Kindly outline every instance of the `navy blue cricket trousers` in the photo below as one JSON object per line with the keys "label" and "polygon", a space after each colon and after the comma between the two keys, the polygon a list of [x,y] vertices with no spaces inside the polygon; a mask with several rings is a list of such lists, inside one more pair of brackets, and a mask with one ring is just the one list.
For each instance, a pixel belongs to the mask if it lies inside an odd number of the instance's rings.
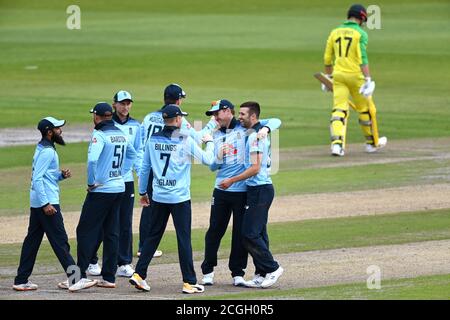
{"label": "navy blue cricket trousers", "polygon": [[145,238],[140,257],[136,266],[136,272],[145,280],[147,276],[147,270],[155,252],[159,245],[166,228],[169,216],[171,213],[176,232],[178,248],[178,253],[180,266],[184,283],[195,284],[197,283],[193,262],[191,239],[191,200],[173,204],[160,203],[155,201],[151,201],[152,213],[149,217],[149,232]]}
{"label": "navy blue cricket trousers", "polygon": [[[120,204],[119,213],[119,240],[118,263],[119,266],[130,264],[132,263],[132,257],[133,253],[132,248],[133,239],[132,228],[133,213],[134,203],[134,182],[125,182],[125,192],[123,196]],[[99,241],[94,256],[89,263],[96,264],[98,261],[98,249],[103,239],[103,235],[101,234],[98,240]]]}
{"label": "navy blue cricket trousers", "polygon": [[88,268],[89,262],[94,255],[98,247],[98,239],[103,233],[103,253],[102,276],[104,280],[114,283],[117,267],[119,240],[119,210],[121,201],[124,193],[104,193],[90,192],[86,195],[77,229],[77,249],[78,259],[77,263],[80,269],[82,279],[86,277],[86,269]]}
{"label": "navy blue cricket trousers", "polygon": [[[147,206],[149,207],[143,207],[141,213],[139,228],[139,238],[138,251],[142,253],[142,249],[144,241],[149,232],[150,221],[150,217],[152,210],[152,206]],[[147,194],[150,200],[151,198],[152,200],[152,194],[153,190],[152,186],[153,180],[153,172],[154,171],[150,170],[149,181],[148,180],[147,190]]]}
{"label": "navy blue cricket trousers", "polygon": [[232,213],[233,215],[232,240],[228,266],[231,271],[232,277],[245,275],[244,269],[247,267],[248,254],[242,243],[242,222],[245,210],[246,200],[246,192],[234,192],[224,191],[216,188],[213,192],[210,216],[210,224],[205,236],[205,255],[204,260],[201,266],[203,274],[207,274],[213,272],[215,266],[217,266],[217,255],[221,240],[226,232]]}
{"label": "navy blue cricket trousers", "polygon": [[70,274],[67,274],[67,268],[76,264],[70,253],[70,248],[66,231],[64,227],[63,219],[59,205],[53,204],[53,206],[57,211],[54,215],[46,216],[42,208],[30,208],[30,216],[27,236],[26,236],[22,247],[20,261],[17,274],[13,283],[16,285],[27,283],[35,264],[37,254],[45,232],[51,246],[64,270],[69,278]]}
{"label": "navy blue cricket trousers", "polygon": [[256,274],[264,275],[273,272],[278,269],[279,265],[274,259],[269,249],[269,241],[267,233],[268,212],[274,197],[274,189],[272,184],[267,184],[265,185],[248,187],[247,194],[247,208],[244,215],[242,228],[243,244],[252,257],[256,268]]}

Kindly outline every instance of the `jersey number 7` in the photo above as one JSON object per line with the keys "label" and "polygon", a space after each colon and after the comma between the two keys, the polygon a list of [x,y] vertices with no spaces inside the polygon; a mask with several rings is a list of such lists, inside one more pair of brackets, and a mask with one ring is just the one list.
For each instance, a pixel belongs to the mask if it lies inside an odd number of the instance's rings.
{"label": "jersey number 7", "polygon": [[167,172],[168,167],[171,154],[169,153],[161,153],[160,155],[160,159],[163,160],[165,159],[163,158],[166,158],[166,162],[162,173],[162,176],[165,176]]}

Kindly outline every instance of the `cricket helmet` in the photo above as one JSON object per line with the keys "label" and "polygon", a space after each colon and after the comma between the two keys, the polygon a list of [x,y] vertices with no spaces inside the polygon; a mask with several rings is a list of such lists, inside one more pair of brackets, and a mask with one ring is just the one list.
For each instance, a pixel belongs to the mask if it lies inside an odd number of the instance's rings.
{"label": "cricket helmet", "polygon": [[348,11],[347,16],[347,18],[349,18],[353,17],[358,19],[364,22],[367,22],[367,12],[365,7],[359,4],[353,4]]}

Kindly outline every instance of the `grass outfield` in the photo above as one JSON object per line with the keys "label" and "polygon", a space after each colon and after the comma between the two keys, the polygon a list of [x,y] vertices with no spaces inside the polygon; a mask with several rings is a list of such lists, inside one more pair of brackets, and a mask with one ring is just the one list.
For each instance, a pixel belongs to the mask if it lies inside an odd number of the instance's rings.
{"label": "grass outfield", "polygon": [[[352,191],[374,189],[386,187],[395,187],[416,184],[450,182],[450,176],[439,173],[443,170],[448,170],[450,163],[449,159],[437,160],[422,160],[385,164],[372,164],[349,167],[327,168],[306,168],[300,163],[282,163],[279,173],[272,177],[277,196],[282,195],[344,191]],[[28,214],[30,167],[18,167],[10,169],[0,169],[0,216],[10,216],[22,214]],[[61,191],[61,202],[64,212],[80,210],[86,194],[86,165],[82,164],[63,164],[63,168],[71,168],[74,177],[60,183]],[[193,201],[205,201],[210,199],[215,179],[215,174],[205,167],[200,165],[194,165],[192,170],[191,193]],[[137,197],[135,206],[139,206]]]}
{"label": "grass outfield", "polygon": [[405,300],[423,299],[428,300],[449,300],[450,275],[446,275],[426,276],[405,279],[389,280],[382,280],[380,289],[368,289],[366,283],[359,283],[329,286],[301,289],[279,290],[270,290],[270,292],[264,290],[250,291],[240,294],[233,294],[210,296],[206,296],[200,299],[206,300],[227,299],[235,300],[248,299],[294,299],[317,300]]}
{"label": "grass outfield", "polygon": [[[420,212],[370,216],[313,220],[307,220],[299,222],[275,223],[268,226],[271,251],[275,254],[279,253],[302,252],[307,251],[395,244],[446,239],[450,238],[450,209]],[[166,231],[159,247],[164,249],[164,255],[159,259],[155,259],[153,263],[169,263],[178,261],[176,238],[175,231]],[[17,266],[21,248],[21,244],[2,244],[0,248],[0,267],[13,267]],[[205,229],[193,229],[192,234],[192,244],[195,260],[203,260],[203,254]],[[50,265],[59,264],[48,242],[44,242],[40,249],[37,260],[36,265]],[[228,258],[230,247],[230,232],[227,232],[223,238],[218,258]],[[75,240],[70,240],[71,252],[75,257],[76,247]],[[138,237],[134,235],[134,247],[136,250]]]}
{"label": "grass outfield", "polygon": [[[66,7],[74,1],[45,0],[34,3],[27,1],[5,0],[1,2],[0,37],[0,86],[2,90],[0,127],[35,126],[38,119],[49,114],[67,119],[71,123],[90,122],[89,108],[98,100],[110,100],[114,92],[122,88],[130,90],[136,98],[133,113],[138,119],[160,106],[162,89],[170,82],[181,83],[189,95],[184,106],[191,114],[191,119],[205,119],[203,113],[211,100],[226,97],[238,104],[249,99],[261,101],[264,116],[278,116],[284,121],[281,147],[327,144],[331,96],[322,93],[312,74],[322,68],[322,59],[326,38],[330,30],[344,20],[348,3],[286,0],[214,1],[198,0],[187,3],[179,1],[133,1],[123,8],[120,1],[76,1],[81,8],[81,30],[66,30]],[[442,136],[448,134],[450,110],[446,93],[450,74],[442,71],[450,68],[448,35],[450,2],[444,1],[378,1],[382,15],[382,30],[369,30],[369,56],[373,78],[378,82],[375,97],[378,106],[380,130],[392,139],[401,139]],[[361,141],[360,131],[352,115],[348,142]]]}
{"label": "grass outfield", "polygon": [[[34,128],[39,119],[49,115],[66,119],[70,125],[93,123],[88,110],[98,101],[111,101],[112,95],[120,89],[130,90],[135,101],[131,115],[141,121],[146,113],[160,108],[163,88],[171,82],[179,83],[187,93],[182,109],[189,112],[189,120],[208,121],[204,114],[212,100],[227,98],[237,105],[248,99],[261,102],[263,118],[278,117],[283,123],[280,133],[280,147],[301,151],[308,146],[323,146],[326,153],[329,142],[329,124],[332,96],[322,92],[312,74],[323,69],[323,52],[329,31],[344,20],[349,3],[343,1],[253,0],[192,0],[137,0],[126,2],[117,0],[75,1],[81,8],[81,30],[66,30],[66,7],[75,3],[71,0],[0,0],[0,86],[2,90],[0,128],[25,127]],[[450,2],[446,0],[419,1],[379,0],[376,4],[381,8],[382,30],[368,30],[369,40],[368,52],[372,76],[377,85],[374,97],[377,107],[380,132],[392,141],[402,141],[406,144],[428,137],[447,137],[450,131],[448,90],[450,62],[449,21]],[[316,220],[271,224],[269,230],[273,253],[285,253],[450,239],[450,209],[374,216]],[[348,156],[343,159],[317,157],[300,161],[291,160],[281,164],[280,172],[272,177],[278,195],[360,190],[432,183],[450,183],[448,157],[383,164],[367,164],[349,167],[315,168],[305,161],[319,161],[321,165],[335,160],[352,161]],[[365,283],[306,289],[255,291],[235,298],[378,299],[448,299],[448,275],[388,281],[383,281],[381,290],[366,290]],[[28,192],[34,146],[0,148],[0,216],[28,214]],[[61,201],[64,211],[79,210],[84,199],[87,143],[76,143],[58,149],[62,166],[73,169],[74,178],[61,184]],[[192,181],[193,201],[209,199],[215,177],[205,168],[194,166]],[[10,270],[17,267],[21,244],[2,244],[0,248],[0,267]],[[154,263],[168,263],[177,261],[175,232],[166,232],[161,246],[166,254]],[[36,266],[60,266],[47,241],[41,247]],[[355,112],[351,112],[347,143],[364,143]],[[203,258],[205,229],[194,229],[192,238],[195,260]],[[228,257],[230,236],[227,232],[219,255],[222,259]],[[71,240],[72,254],[76,252],[75,240]],[[213,298],[234,298],[227,295]]]}
{"label": "grass outfield", "polygon": [[[139,119],[160,106],[162,89],[170,82],[179,82],[188,93],[184,106],[192,119],[207,120],[203,113],[211,100],[226,97],[238,104],[246,99],[256,99],[262,103],[264,117],[278,116],[284,122],[280,131],[281,148],[328,144],[331,96],[322,93],[312,74],[322,68],[323,50],[328,32],[344,19],[348,4],[340,4],[335,1],[322,1],[320,5],[310,1],[216,1],[212,4],[203,0],[191,1],[188,5],[180,1],[131,1],[124,13],[119,1],[77,1],[82,11],[82,29],[69,31],[65,26],[67,15],[65,11],[71,1],[42,0],[37,3],[7,0],[1,2],[0,37],[0,86],[2,90],[0,127],[35,126],[38,119],[49,114],[67,119],[69,123],[91,123],[91,116],[86,111],[98,100],[110,100],[114,92],[122,88],[130,90],[135,98],[132,114]],[[420,2],[378,1],[382,14],[382,30],[369,30],[369,56],[373,77],[377,82],[376,98],[381,132],[393,140],[447,136],[450,128],[447,90],[450,74],[440,71],[450,68],[450,43],[446,39],[449,22],[445,13],[450,10],[448,1]],[[448,161],[411,163],[350,168],[306,170],[297,163],[283,163],[279,174],[273,177],[279,194],[332,191],[340,188],[352,190],[420,183],[432,170],[448,169]],[[0,215],[27,214],[28,192],[34,146],[0,148]],[[62,203],[65,210],[79,210],[84,199],[87,144],[77,143],[59,149],[62,166],[72,168],[77,177],[62,184]],[[193,201],[209,199],[214,177],[203,169],[195,168],[192,181]],[[348,142],[363,142],[355,113],[350,118]],[[448,175],[440,175],[440,180],[448,181]],[[38,66],[30,71],[26,66]]]}

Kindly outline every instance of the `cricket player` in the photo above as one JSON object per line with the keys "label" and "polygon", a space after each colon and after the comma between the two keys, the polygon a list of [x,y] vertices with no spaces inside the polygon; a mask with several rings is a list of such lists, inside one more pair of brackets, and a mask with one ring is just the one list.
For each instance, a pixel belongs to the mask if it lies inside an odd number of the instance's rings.
{"label": "cricket player", "polygon": [[[164,126],[164,121],[161,110],[160,110],[149,113],[144,119],[141,126],[141,142],[144,148],[149,137],[153,134],[162,130]],[[180,107],[183,101],[186,97],[186,92],[177,84],[169,84],[164,90],[163,98],[164,102],[164,105],[161,109],[166,105],[170,104],[174,104]],[[201,143],[202,137],[207,133],[211,133],[211,131],[217,127],[217,122],[212,118],[203,129],[197,132],[183,116],[182,121],[181,130],[188,133],[197,143]],[[139,227],[139,242],[138,257],[140,254],[145,236],[148,232],[148,219],[152,209],[150,205],[146,207],[143,207]],[[148,188],[147,192],[151,200],[152,188],[152,183],[148,183]],[[155,257],[158,257],[162,255],[162,250],[155,250]],[[152,172],[150,172],[150,182],[153,180]]]}
{"label": "cricket player", "polygon": [[[74,266],[75,262],[70,253],[70,248],[66,231],[65,230],[60,206],[59,195],[60,191],[58,182],[71,177],[71,171],[67,169],[60,170],[59,165],[59,158],[54,144],[65,145],[61,127],[65,125],[65,120],[59,120],[52,117],[46,117],[39,122],[37,128],[42,133],[42,138],[36,147],[33,160],[30,194],[30,217],[29,221],[28,232],[23,244],[21,254],[17,275],[14,280],[13,289],[17,291],[26,291],[35,290],[39,287],[29,280],[44,233],[45,233],[68,278],[71,274],[68,269],[69,266]],[[68,286],[68,281],[58,284],[58,286]]]}
{"label": "cricket player", "polygon": [[[191,217],[190,184],[191,159],[192,157],[206,165],[211,165],[213,161],[213,151],[214,147],[211,135],[205,135],[206,150],[204,151],[200,148],[191,136],[184,133],[180,130],[182,125],[182,118],[187,115],[177,105],[171,104],[161,109],[165,124],[163,130],[154,134],[149,138],[145,147],[145,152],[139,180],[139,192],[141,196],[140,203],[145,206],[152,205],[152,211],[149,217],[149,231],[145,239],[141,254],[136,267],[136,271],[130,279],[130,283],[140,290],[150,291],[150,287],[145,280],[147,276],[147,269],[158,246],[165,230],[169,216],[172,215],[177,237],[179,261],[182,274],[183,283],[182,292],[188,294],[204,292],[204,287],[197,283],[193,262],[191,240]],[[147,191],[147,186],[151,169],[153,173],[153,189],[151,203]]]}
{"label": "cricket player", "polygon": [[[232,284],[236,286],[245,286],[246,282],[243,277],[247,266],[248,251],[243,247],[241,234],[243,215],[244,217],[247,195],[247,187],[245,181],[236,182],[229,188],[225,190],[218,185],[225,179],[233,177],[245,171],[245,150],[246,130],[235,117],[234,105],[228,100],[222,99],[213,102],[210,109],[204,113],[208,116],[213,116],[220,126],[220,130],[214,131],[214,147],[215,160],[210,169],[217,172],[215,184],[211,202],[210,224],[205,237],[205,249],[204,260],[201,266],[203,275],[202,285],[214,285],[214,268],[217,264],[217,253],[222,239],[225,233],[232,214],[233,222],[231,248],[228,265],[232,275]],[[258,133],[261,138],[265,138],[268,133],[278,129],[282,123],[279,119],[271,119],[267,120],[260,120],[262,127]]]}
{"label": "cricket player", "polygon": [[[365,138],[365,150],[370,153],[375,152],[386,145],[387,137],[378,137],[378,131],[376,119],[376,110],[372,99],[372,95],[375,89],[375,83],[371,78],[367,53],[368,35],[362,28],[363,24],[367,21],[367,10],[361,5],[357,4],[351,6],[347,14],[348,20],[331,32],[328,38],[324,55],[325,71],[326,76],[333,81],[333,107],[330,126],[331,140],[331,154],[335,156],[344,156],[347,121],[349,114],[348,96],[352,97],[356,110],[359,114],[359,123]],[[322,84],[322,91],[329,90]]]}
{"label": "cricket player", "polygon": [[[117,276],[130,278],[134,272],[132,264],[132,244],[133,240],[132,227],[133,210],[135,197],[134,186],[134,180],[133,171],[139,173],[140,166],[142,159],[141,136],[140,131],[141,127],[139,122],[132,118],[129,113],[132,107],[133,102],[131,94],[123,90],[119,90],[113,97],[113,105],[114,112],[112,117],[115,126],[122,130],[132,144],[138,155],[133,163],[125,163],[123,167],[133,168],[123,175],[125,184],[125,192],[120,204],[119,217],[119,248]],[[88,268],[88,273],[94,276],[101,274],[101,270],[98,264],[98,258],[96,253],[95,256],[91,261]],[[127,162],[126,158],[124,161]]]}
{"label": "cricket player", "polygon": [[93,119],[95,126],[89,147],[87,169],[87,193],[76,232],[77,236],[78,265],[80,269],[81,279],[69,287],[69,291],[78,291],[92,285],[92,280],[86,278],[86,269],[97,248],[99,235],[103,235],[103,249],[102,280],[98,281],[97,285],[106,288],[115,288],[119,243],[119,210],[125,190],[125,185],[123,177],[131,168],[124,167],[124,163],[134,163],[137,154],[127,135],[114,125],[112,118],[114,109],[106,102],[100,102],[90,111],[93,115]]}
{"label": "cricket player", "polygon": [[219,187],[224,190],[228,189],[234,184],[240,181],[245,181],[247,188],[247,203],[242,224],[242,231],[243,245],[252,257],[256,268],[256,273],[253,279],[244,284],[249,287],[256,287],[267,288],[275,284],[284,271],[282,267],[274,259],[269,249],[269,241],[267,233],[267,226],[269,210],[274,197],[274,190],[270,176],[270,168],[271,164],[270,155],[270,141],[266,138],[258,139],[258,133],[262,126],[259,120],[260,112],[260,105],[256,102],[251,101],[243,103],[240,107],[239,116],[239,120],[242,126],[248,129],[248,136],[246,143],[246,170],[238,175],[225,179],[219,183]]}

